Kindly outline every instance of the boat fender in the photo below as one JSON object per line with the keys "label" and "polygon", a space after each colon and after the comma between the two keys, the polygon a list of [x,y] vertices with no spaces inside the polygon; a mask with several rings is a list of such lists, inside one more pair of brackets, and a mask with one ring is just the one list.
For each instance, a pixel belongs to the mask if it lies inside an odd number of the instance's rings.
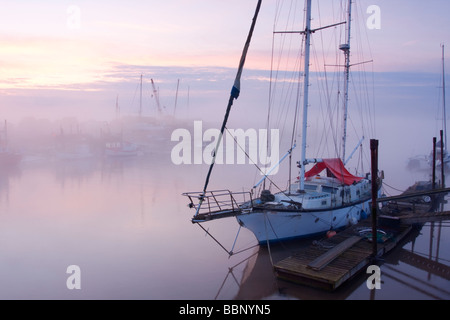
{"label": "boat fender", "polygon": [[330,230],[326,233],[326,237],[329,238],[331,238],[336,235],[336,231]]}
{"label": "boat fender", "polygon": [[349,225],[356,225],[358,222],[358,220],[355,216],[351,215],[353,216],[349,217],[348,221]]}

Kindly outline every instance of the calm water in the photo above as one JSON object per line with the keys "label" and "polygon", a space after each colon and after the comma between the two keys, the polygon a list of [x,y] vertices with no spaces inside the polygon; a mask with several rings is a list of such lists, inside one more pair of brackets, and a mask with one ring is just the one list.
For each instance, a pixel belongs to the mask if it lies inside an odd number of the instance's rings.
{"label": "calm water", "polygon": [[[286,256],[299,246],[310,244],[310,240],[271,246],[271,257],[266,248],[252,247],[257,243],[251,233],[244,229],[240,233],[235,250],[249,249],[230,258],[222,249],[197,226],[189,222],[193,212],[187,208],[187,201],[181,196],[181,192],[198,190],[202,188],[207,167],[203,165],[177,166],[170,163],[170,153],[164,152],[123,161],[89,160],[59,163],[36,160],[26,161],[16,170],[1,174],[0,193],[0,299],[273,299],[450,299],[450,279],[441,277],[425,267],[414,266],[401,257],[406,250],[450,267],[450,231],[448,223],[427,224],[402,247],[387,256],[381,267],[382,287],[374,293],[366,288],[367,276],[363,274],[333,294],[276,280],[271,270],[271,262]],[[248,166],[233,166],[215,171],[215,180],[226,181],[234,188],[242,188],[247,178],[255,179]],[[205,225],[227,248],[231,248],[239,227],[233,218]],[[81,272],[81,290],[69,290],[66,284],[69,274],[65,272],[70,265],[79,265]],[[405,171],[396,171],[404,185],[422,179],[422,174]]]}

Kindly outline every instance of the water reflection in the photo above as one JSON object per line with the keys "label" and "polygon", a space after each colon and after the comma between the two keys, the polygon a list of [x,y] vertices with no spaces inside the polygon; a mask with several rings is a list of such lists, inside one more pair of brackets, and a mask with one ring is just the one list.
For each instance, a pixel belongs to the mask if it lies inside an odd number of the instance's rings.
{"label": "water reflection", "polygon": [[[395,250],[384,257],[378,264],[381,268],[382,290],[369,290],[366,285],[368,275],[362,273],[332,292],[301,285],[295,284],[277,279],[273,271],[272,264],[290,255],[299,250],[304,246],[310,246],[312,241],[321,241],[320,237],[313,240],[299,240],[294,242],[273,245],[269,248],[263,247],[256,250],[249,257],[230,268],[216,296],[217,300],[223,298],[221,290],[227,287],[226,282],[233,283],[239,289],[233,299],[244,300],[279,299],[324,300],[334,300],[355,299],[359,300],[378,299],[429,299],[446,300],[450,298],[449,282],[450,278],[450,260],[444,258],[439,261],[439,255],[441,243],[440,232],[439,237],[430,236],[429,255],[415,250],[418,244],[422,245],[424,232],[435,227],[432,223],[424,226],[416,226]],[[236,270],[241,264],[245,264],[243,271]],[[440,231],[444,227],[443,222],[438,222]],[[434,249],[433,245],[440,248]],[[445,247],[448,248],[448,240]],[[434,256],[432,250],[436,250]]]}
{"label": "water reflection", "polygon": [[[130,159],[105,159],[101,157],[71,161],[25,160],[17,169],[0,171],[0,299],[262,299],[449,299],[450,280],[448,275],[450,238],[448,222],[427,223],[420,229],[416,229],[404,243],[386,257],[381,265],[383,288],[374,292],[366,288],[367,275],[362,274],[332,293],[278,280],[273,273],[272,263],[292,254],[302,246],[310,245],[312,240],[293,241],[265,247],[255,247],[256,241],[251,233],[244,229],[240,231],[235,252],[250,248],[237,255],[230,257],[198,227],[189,222],[192,214],[180,193],[197,189],[205,177],[207,165],[175,166],[170,160],[170,145],[165,144],[154,152],[147,152]],[[254,178],[249,165],[222,167],[213,174],[218,187],[226,185],[241,187],[247,177]],[[204,226],[229,248],[233,243],[239,227],[234,218]],[[73,264],[81,266],[81,290],[68,290],[66,268]],[[427,174],[396,169],[400,184],[429,178]]]}
{"label": "water reflection", "polygon": [[[293,254],[305,246],[309,246],[315,241],[320,241],[324,239],[300,240],[260,248],[246,259],[229,270],[224,281],[235,282],[238,286],[238,291],[234,298],[239,300],[244,299],[317,299],[335,300],[350,299],[364,300],[371,299],[423,299],[446,300],[450,299],[450,260],[448,254],[450,245],[448,228],[450,224],[447,220],[416,225],[406,238],[393,251],[388,254],[379,262],[382,278],[382,290],[368,290],[366,283],[368,275],[362,273],[333,292],[328,292],[310,287],[291,283],[277,279],[272,267],[273,264]],[[412,170],[408,167],[407,170],[397,170],[403,178],[408,177],[414,181],[430,181],[430,168],[422,170]],[[450,209],[448,204],[448,195],[438,209],[442,211]],[[239,271],[235,270],[240,264],[245,264],[240,280],[237,279]],[[227,286],[222,284],[216,297],[220,300],[222,296],[220,291]],[[447,167],[444,174],[448,175],[449,171]],[[396,190],[391,185],[391,190]]]}
{"label": "water reflection", "polygon": [[9,204],[9,199],[11,184],[11,180],[14,179],[19,178],[21,175],[21,168],[17,166],[14,166],[9,168],[1,167],[0,168],[0,203],[5,204],[7,207]]}

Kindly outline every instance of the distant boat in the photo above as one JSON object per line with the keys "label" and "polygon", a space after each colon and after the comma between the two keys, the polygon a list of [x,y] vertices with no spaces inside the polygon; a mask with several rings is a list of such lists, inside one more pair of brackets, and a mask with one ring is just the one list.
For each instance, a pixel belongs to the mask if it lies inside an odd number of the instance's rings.
{"label": "distant boat", "polygon": [[[125,158],[134,157],[138,155],[140,151],[139,144],[135,143],[125,140],[123,136],[123,128],[119,129],[122,131],[118,134],[111,133],[110,129],[108,124],[106,133],[101,132],[101,140],[100,144],[102,149],[102,154],[107,158]],[[120,121],[119,124],[122,128],[123,126],[122,120]]]}
{"label": "distant boat", "polygon": [[20,164],[22,157],[22,155],[18,153],[9,150],[5,150],[3,149],[1,150],[0,151],[0,165],[2,168],[16,166]]}
{"label": "distant boat", "polygon": [[[445,73],[445,48],[443,44],[442,47],[442,95],[443,103],[442,107],[443,127],[443,141],[438,141],[436,145],[436,167],[440,167],[442,164],[446,166],[450,164],[450,153],[448,152],[447,137],[447,123],[446,108]],[[429,156],[430,167],[433,163],[433,152],[431,152]]]}
{"label": "distant boat", "polygon": [[[442,95],[443,103],[442,107],[443,127],[443,141],[441,140],[436,143],[436,147],[435,166],[440,167],[443,162],[444,167],[449,166],[450,164],[450,153],[448,152],[447,137],[447,127],[446,105],[445,70],[445,49],[444,45],[441,45],[442,49]],[[407,166],[409,169],[422,170],[427,170],[433,167],[433,150],[427,155],[422,155],[416,156],[409,158]]]}
{"label": "distant boat", "polygon": [[131,142],[125,141],[117,141],[115,142],[110,142],[106,143],[105,148],[105,157],[116,158],[136,157],[139,153],[139,148],[137,144]]}
{"label": "distant boat", "polygon": [[19,165],[22,159],[22,155],[19,153],[13,150],[9,147],[8,138],[7,123],[5,119],[5,124],[4,129],[0,134],[0,167],[3,168],[7,168]]}
{"label": "distant boat", "polygon": [[60,134],[55,137],[55,148],[53,156],[55,160],[62,161],[80,160],[93,158],[94,154],[92,151],[92,144],[91,140],[89,136],[81,133],[65,134],[62,128],[60,130]]}
{"label": "distant boat", "polygon": [[[443,161],[444,166],[446,166],[450,164],[450,155],[444,144],[444,148],[443,151],[441,145],[443,144],[439,140],[436,144],[436,167],[440,167]],[[431,167],[433,163],[433,152],[431,152],[428,159],[429,165],[429,167]]]}
{"label": "distant boat", "polygon": [[439,150],[442,154],[443,155],[436,158],[443,161],[442,165],[446,165],[450,163],[450,154],[448,153],[447,146],[448,148],[447,141],[447,130],[446,125],[447,127],[446,121],[447,123],[446,108],[446,96],[445,69],[445,47],[443,43],[442,46],[442,87],[443,109],[443,119],[444,133],[443,150],[440,148],[442,144],[439,144]]}
{"label": "distant boat", "polygon": [[429,171],[431,165],[430,160],[430,156],[428,155],[420,155],[412,157],[408,158],[407,167],[410,170]]}

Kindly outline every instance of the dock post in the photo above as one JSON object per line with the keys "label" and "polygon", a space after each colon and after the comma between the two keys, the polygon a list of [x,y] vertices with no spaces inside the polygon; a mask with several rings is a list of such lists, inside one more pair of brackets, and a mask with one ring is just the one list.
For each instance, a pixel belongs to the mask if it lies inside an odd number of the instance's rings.
{"label": "dock post", "polygon": [[433,137],[433,154],[432,171],[432,189],[435,189],[436,187],[436,137]]}
{"label": "dock post", "polygon": [[372,187],[372,204],[371,208],[372,224],[372,252],[373,258],[376,258],[378,254],[377,251],[377,207],[378,179],[378,140],[372,139],[370,140],[371,158],[371,165]]}
{"label": "dock post", "polygon": [[444,143],[443,130],[440,130],[441,146],[441,166],[441,188],[445,188],[445,184],[444,169],[445,164],[444,163]]}

